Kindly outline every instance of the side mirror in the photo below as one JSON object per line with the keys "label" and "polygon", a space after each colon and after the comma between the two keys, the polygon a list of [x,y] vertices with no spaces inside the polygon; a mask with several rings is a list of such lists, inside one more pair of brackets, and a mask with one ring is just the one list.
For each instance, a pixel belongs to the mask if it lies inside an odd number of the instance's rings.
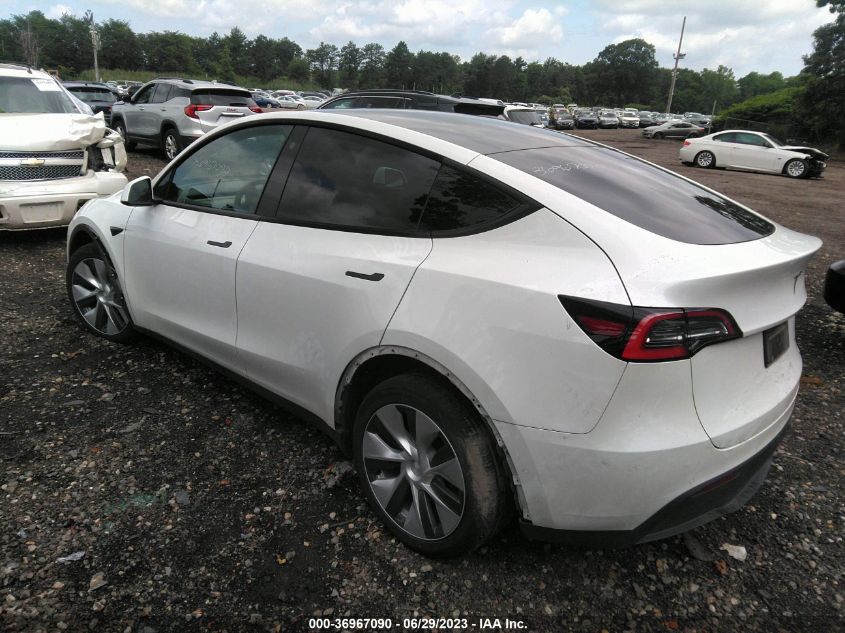
{"label": "side mirror", "polygon": [[152,184],[149,176],[142,176],[128,183],[122,192],[121,197],[121,203],[128,206],[152,206],[154,203],[152,193]]}

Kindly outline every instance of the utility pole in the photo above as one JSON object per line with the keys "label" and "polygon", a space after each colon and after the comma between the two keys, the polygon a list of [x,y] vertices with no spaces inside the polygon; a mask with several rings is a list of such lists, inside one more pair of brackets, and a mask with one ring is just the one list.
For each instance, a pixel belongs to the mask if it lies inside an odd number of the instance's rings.
{"label": "utility pole", "polygon": [[671,106],[674,92],[679,61],[685,57],[685,53],[681,53],[681,48],[685,26],[686,16],[683,17],[682,28],[677,51],[674,57],[674,67],[672,73],[671,82],[668,100],[666,108],[666,112],[668,115],[671,111]]}
{"label": "utility pole", "polygon": [[95,81],[99,82],[101,81],[98,64],[98,51],[100,48],[100,37],[93,24],[89,28],[91,37],[94,59]]}

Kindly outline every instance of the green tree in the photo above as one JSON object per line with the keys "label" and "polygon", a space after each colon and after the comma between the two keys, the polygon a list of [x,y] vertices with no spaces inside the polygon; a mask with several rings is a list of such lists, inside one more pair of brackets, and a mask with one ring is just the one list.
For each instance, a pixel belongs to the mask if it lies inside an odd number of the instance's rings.
{"label": "green tree", "polygon": [[739,96],[739,100],[745,100],[758,95],[765,94],[778,91],[787,86],[787,82],[780,72],[773,72],[769,74],[763,74],[756,72],[751,72],[738,80]]}
{"label": "green tree", "polygon": [[316,75],[317,80],[321,87],[326,88],[331,88],[334,82],[334,70],[336,69],[339,55],[338,48],[334,45],[321,42],[317,48],[308,50],[305,55]]}
{"label": "green tree", "polygon": [[658,79],[658,64],[655,57],[655,47],[643,39],[635,38],[605,47],[594,60],[586,65],[584,69],[590,96],[595,100],[609,105],[648,100]]}
{"label": "green tree", "polygon": [[410,88],[412,83],[414,56],[409,50],[405,41],[400,41],[386,56],[384,64],[387,86],[391,88]]}
{"label": "green tree", "polygon": [[838,12],[836,21],[819,27],[814,33],[814,51],[805,57],[803,74],[807,76],[806,88],[798,101],[798,117],[805,129],[806,133],[815,138],[832,138],[840,148],[845,147],[845,125],[842,121],[842,114],[845,110],[845,0],[817,0],[818,6],[828,6],[832,12]]}
{"label": "green tree", "polygon": [[702,92],[701,96],[704,101],[704,110],[711,111],[714,101],[718,108],[724,108],[733,104],[738,100],[739,94],[737,83],[732,70],[720,64],[716,71],[705,69],[701,71],[701,76]]}
{"label": "green tree", "polygon": [[251,53],[251,43],[242,30],[235,26],[230,31],[222,40],[223,45],[228,47],[229,53],[231,57],[231,64],[236,74],[243,75],[247,75],[251,73],[252,58]]}
{"label": "green tree", "polygon": [[302,83],[310,80],[310,72],[311,66],[307,59],[303,57],[298,57],[291,60],[287,66],[287,74],[290,79]]}
{"label": "green tree", "polygon": [[340,49],[338,64],[339,81],[343,87],[353,89],[357,87],[359,68],[361,64],[361,51],[354,42],[350,41]]}
{"label": "green tree", "polygon": [[384,67],[386,55],[383,46],[377,43],[370,43],[361,48],[361,62],[359,82],[359,87],[370,88],[383,87]]}
{"label": "green tree", "polygon": [[101,49],[99,53],[99,63],[104,68],[134,70],[140,70],[143,66],[143,61],[140,43],[137,36],[126,21],[113,19],[109,19],[99,25],[98,29],[101,42]]}

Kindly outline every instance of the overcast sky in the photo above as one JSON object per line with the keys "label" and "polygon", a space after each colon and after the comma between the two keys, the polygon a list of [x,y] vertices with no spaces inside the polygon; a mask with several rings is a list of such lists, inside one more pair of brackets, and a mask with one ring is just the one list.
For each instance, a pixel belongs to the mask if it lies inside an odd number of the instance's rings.
{"label": "overcast sky", "polygon": [[519,55],[530,61],[551,57],[578,65],[593,59],[606,44],[640,36],[656,46],[658,63],[670,67],[684,15],[688,16],[683,50],[688,55],[681,64],[698,70],[723,64],[733,68],[737,78],[753,70],[763,72],[780,71],[788,76],[802,69],[801,56],[812,50],[812,31],[833,18],[826,9],[817,9],[813,0],[607,0],[556,2],[533,0],[62,0],[57,4],[24,0],[0,0],[0,9],[8,16],[39,8],[50,17],[59,17],[65,12],[79,15],[91,8],[97,21],[113,18],[127,20],[136,32],[176,30],[195,35],[223,34],[236,24],[251,37],[260,33],[276,38],[286,36],[308,49],[324,41],[340,46],[352,39],[359,45],[375,41],[390,49],[401,39],[413,50],[449,51],[467,59],[476,53]]}

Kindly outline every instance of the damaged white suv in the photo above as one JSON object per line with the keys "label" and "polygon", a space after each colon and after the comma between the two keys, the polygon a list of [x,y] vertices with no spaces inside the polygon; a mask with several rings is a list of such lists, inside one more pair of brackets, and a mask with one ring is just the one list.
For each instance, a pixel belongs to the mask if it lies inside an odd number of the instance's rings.
{"label": "damaged white suv", "polygon": [[43,228],[67,225],[81,206],[89,200],[107,196],[122,190],[127,181],[123,173],[127,159],[122,137],[106,127],[102,114],[94,115],[75,99],[53,78],[45,72],[18,65],[0,64],[0,230]]}

